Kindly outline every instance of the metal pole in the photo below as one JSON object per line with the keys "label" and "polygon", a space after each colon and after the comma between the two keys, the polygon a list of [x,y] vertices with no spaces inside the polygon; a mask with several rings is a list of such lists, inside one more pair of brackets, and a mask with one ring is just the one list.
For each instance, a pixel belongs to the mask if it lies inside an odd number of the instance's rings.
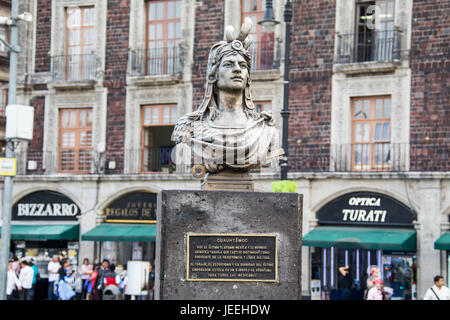
{"label": "metal pole", "polygon": [[288,137],[289,115],[289,81],[290,59],[291,26],[292,14],[292,5],[291,1],[287,1],[285,5],[284,11],[285,33],[285,50],[284,73],[283,108],[281,114],[283,122],[282,139],[282,146],[285,153],[283,157],[280,161],[281,171],[281,180],[287,180],[288,168],[288,151],[289,146]]}
{"label": "metal pole", "polygon": [[[7,273],[10,247],[11,215],[13,184],[13,177],[9,176],[5,176],[4,179],[3,201],[2,214],[2,234],[0,262],[0,300],[6,300],[6,291]],[[18,7],[18,0],[12,0],[11,5],[11,18],[13,23],[10,27],[11,41],[10,60],[9,81],[8,104],[11,105],[16,104],[16,88],[17,66],[18,40],[18,29],[17,25]],[[6,158],[14,158],[13,142],[7,139],[6,144]]]}

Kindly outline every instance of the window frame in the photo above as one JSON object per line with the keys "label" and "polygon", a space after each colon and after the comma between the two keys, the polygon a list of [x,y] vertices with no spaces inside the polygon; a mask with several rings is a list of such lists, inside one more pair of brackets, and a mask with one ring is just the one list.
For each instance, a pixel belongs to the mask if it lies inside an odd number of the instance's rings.
{"label": "window frame", "polygon": [[[145,75],[163,75],[170,74],[175,72],[169,72],[169,60],[172,59],[172,71],[178,70],[174,64],[179,64],[180,54],[179,46],[183,40],[183,37],[181,31],[182,0],[149,0],[145,2]],[[162,59],[162,66],[158,67],[162,71],[154,73],[150,72],[150,58],[151,50],[162,50],[163,52],[162,58],[156,58],[157,60]],[[163,13],[164,19],[160,20],[150,20],[149,12],[151,4],[157,4],[162,2],[163,6]],[[150,25],[157,25],[162,23],[162,38],[150,40],[149,29]],[[169,23],[179,23],[180,27],[180,38],[168,38],[168,27]],[[174,18],[168,18],[168,3],[175,3],[174,9],[176,13],[176,5],[177,1],[180,5],[180,16],[177,18],[175,13]],[[149,46],[150,42],[158,42],[161,41],[164,45],[161,47],[150,48]],[[168,40],[178,44],[172,47],[168,47]],[[174,34],[176,37],[176,28],[174,28]],[[172,56],[170,56],[169,51],[172,51]],[[157,32],[155,28],[155,35]]]}
{"label": "window frame", "polygon": [[[391,124],[392,120],[392,95],[379,95],[375,96],[351,97],[351,118],[352,134],[351,132],[352,171],[390,171],[392,155],[390,154],[392,141],[391,136],[392,128]],[[370,101],[370,115],[368,118],[362,119],[355,118],[355,105],[357,101],[362,101],[362,109],[364,109],[364,101]],[[356,145],[360,145],[364,146],[369,145],[369,164],[363,162],[363,152],[361,152],[361,163],[356,164],[355,147]],[[357,131],[356,128],[358,124],[369,125],[369,137],[368,141],[356,141],[356,135]],[[382,151],[382,163],[380,164],[376,163],[377,151],[377,144],[388,144],[389,148],[388,154],[390,155],[390,159],[386,163],[385,160],[384,154]],[[375,133],[377,124],[382,124],[382,129],[386,122],[389,126],[388,137],[387,139],[382,139],[382,133],[380,139],[375,139]],[[383,102],[383,114],[381,118],[376,118],[376,101],[381,99]],[[385,99],[389,99],[390,105],[389,117],[385,117]]]}
{"label": "window frame", "polygon": [[[62,173],[81,174],[90,173],[92,168],[93,134],[93,118],[94,112],[93,108],[61,108],[58,110],[59,116],[59,137],[58,148],[59,152],[58,157],[58,172]],[[63,169],[63,150],[73,150],[74,152],[73,169]],[[63,127],[63,112],[75,112],[75,127],[71,127],[67,128]],[[75,143],[74,147],[63,147],[63,132],[75,132]],[[89,168],[80,168],[80,150],[91,152],[90,162],[87,166]],[[83,111],[91,112],[91,121],[90,126],[80,127],[80,112]],[[90,132],[90,145],[81,145],[81,131]]]}
{"label": "window frame", "polygon": [[[92,25],[84,26],[84,10],[94,10],[94,16],[96,9],[94,5],[86,5],[88,6],[70,7],[65,7],[65,55],[66,53],[65,70],[66,80],[82,80],[86,79],[91,70],[85,70],[86,64],[93,64],[92,57],[89,58],[85,61],[88,55],[94,54],[95,50],[95,31],[96,23],[95,19]],[[70,47],[80,47],[79,59],[79,65],[78,69],[74,75],[74,71],[70,72],[70,57],[72,56],[69,52]],[[75,27],[69,27],[69,10],[80,10],[80,22],[79,26]],[[79,30],[79,45],[70,45],[70,30]],[[85,44],[84,39],[85,32],[89,29],[94,30],[93,35],[94,43]],[[84,53],[84,49],[87,46],[93,47],[92,53],[86,54]],[[88,65],[88,68],[93,67]],[[88,74],[84,74],[87,72]]]}
{"label": "window frame", "polygon": [[[255,32],[251,31],[250,34],[253,38],[252,48],[250,50],[252,58],[252,69],[256,71],[257,70],[266,70],[273,69],[273,65],[275,56],[275,49],[274,32],[270,34],[264,33],[261,24],[256,23],[255,27]],[[245,18],[249,16],[256,16],[256,22],[263,20],[264,15],[265,11],[265,0],[257,0],[257,11],[245,11],[245,5],[246,1],[253,1],[251,0],[240,0],[240,6],[241,10],[240,14],[241,24],[243,23]],[[264,51],[272,52],[272,66],[268,67],[267,66],[263,67],[264,64],[263,59],[264,59],[263,54]],[[255,54],[252,52],[255,45],[257,46]],[[274,9],[274,15],[275,13],[275,7]],[[265,46],[261,46],[262,43]]]}
{"label": "window frame", "polygon": [[[175,109],[175,117],[178,112],[178,105],[174,103],[170,103],[168,104],[142,105],[141,108],[141,148],[140,157],[141,161],[140,172],[148,174],[155,173],[160,173],[164,171],[155,171],[149,170],[150,166],[148,164],[146,171],[145,164],[145,150],[149,149],[153,156],[154,135],[152,134],[150,138],[148,145],[145,138],[147,130],[149,132],[151,128],[160,127],[174,127],[175,125],[176,119],[173,115]],[[158,109],[158,123],[145,124],[145,109]],[[169,108],[169,121],[168,123],[163,123],[163,116],[164,108]],[[174,122],[170,121],[170,120],[175,120]]]}

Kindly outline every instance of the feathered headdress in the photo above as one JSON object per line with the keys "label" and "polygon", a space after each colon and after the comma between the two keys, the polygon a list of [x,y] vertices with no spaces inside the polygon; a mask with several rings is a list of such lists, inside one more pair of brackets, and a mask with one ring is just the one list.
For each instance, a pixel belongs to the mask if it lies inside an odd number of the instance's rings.
{"label": "feathered headdress", "polygon": [[253,38],[250,34],[253,25],[251,19],[246,17],[237,36],[234,27],[230,25],[225,28],[224,40],[213,45],[210,51],[208,60],[206,80],[207,80],[205,96],[203,100],[195,114],[203,118],[209,108],[209,116],[211,120],[214,120],[217,116],[219,112],[213,96],[213,88],[217,80],[217,70],[223,57],[230,54],[240,54],[246,60],[249,73],[248,83],[246,85],[244,92],[244,112],[248,115],[256,119],[258,116],[254,108],[249,86],[251,82],[250,74],[251,62],[251,56],[249,50],[253,42]]}

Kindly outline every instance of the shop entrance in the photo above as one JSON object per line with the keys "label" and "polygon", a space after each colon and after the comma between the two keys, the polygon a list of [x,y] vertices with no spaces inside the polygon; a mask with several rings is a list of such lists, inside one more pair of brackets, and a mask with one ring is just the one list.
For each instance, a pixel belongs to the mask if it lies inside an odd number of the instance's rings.
{"label": "shop entrance", "polygon": [[32,258],[34,263],[38,269],[38,276],[35,287],[35,300],[45,300],[48,296],[48,265],[54,255],[58,255],[60,257],[66,257],[70,259],[71,266],[74,271],[77,270],[79,246],[78,242],[62,240],[44,240],[40,241],[11,241],[11,250],[14,255],[20,259],[25,258]]}
{"label": "shop entrance", "polygon": [[321,296],[321,300],[338,300],[342,298],[341,276],[338,269],[343,266],[350,266],[352,274],[355,284],[352,290],[351,299],[356,300],[364,300],[364,292],[367,288],[367,280],[370,275],[370,268],[377,267],[380,271],[380,278],[382,278],[385,286],[392,288],[394,292],[390,300],[411,300],[416,298],[416,259],[415,252],[398,252],[379,250],[351,249],[335,248],[319,248],[315,247],[311,248],[312,276],[313,281],[320,280]]}

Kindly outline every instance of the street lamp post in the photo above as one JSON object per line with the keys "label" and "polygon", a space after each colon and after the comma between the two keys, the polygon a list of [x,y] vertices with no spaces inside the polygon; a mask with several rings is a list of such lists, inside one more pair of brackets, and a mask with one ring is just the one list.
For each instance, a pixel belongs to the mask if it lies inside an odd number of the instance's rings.
{"label": "street lamp post", "polygon": [[[283,110],[282,108],[281,114],[283,122],[282,135],[282,147],[285,153],[283,157],[280,159],[281,173],[281,180],[287,180],[288,170],[288,161],[289,143],[288,139],[289,121],[289,80],[290,60],[291,24],[293,11],[292,8],[292,2],[288,0],[285,4],[284,11],[285,32],[284,65]],[[262,24],[264,32],[273,32],[275,27],[280,22],[274,19],[273,11],[272,0],[266,0],[266,11],[263,20],[257,23]]]}
{"label": "street lamp post", "polygon": [[[10,26],[10,45],[3,40],[2,41],[8,48],[10,52],[10,59],[8,99],[8,105],[16,105],[17,72],[17,60],[20,49],[18,45],[18,20],[29,22],[33,19],[29,13],[18,14],[19,5],[18,0],[12,0],[11,5],[11,17],[0,17],[0,24],[5,24]],[[4,176],[4,182],[2,216],[2,227],[0,263],[0,300],[6,300],[6,288],[8,263],[10,247],[11,231],[11,214],[12,204],[13,180],[13,176]],[[6,140],[6,158],[14,158],[14,144],[13,140],[7,137]]]}

